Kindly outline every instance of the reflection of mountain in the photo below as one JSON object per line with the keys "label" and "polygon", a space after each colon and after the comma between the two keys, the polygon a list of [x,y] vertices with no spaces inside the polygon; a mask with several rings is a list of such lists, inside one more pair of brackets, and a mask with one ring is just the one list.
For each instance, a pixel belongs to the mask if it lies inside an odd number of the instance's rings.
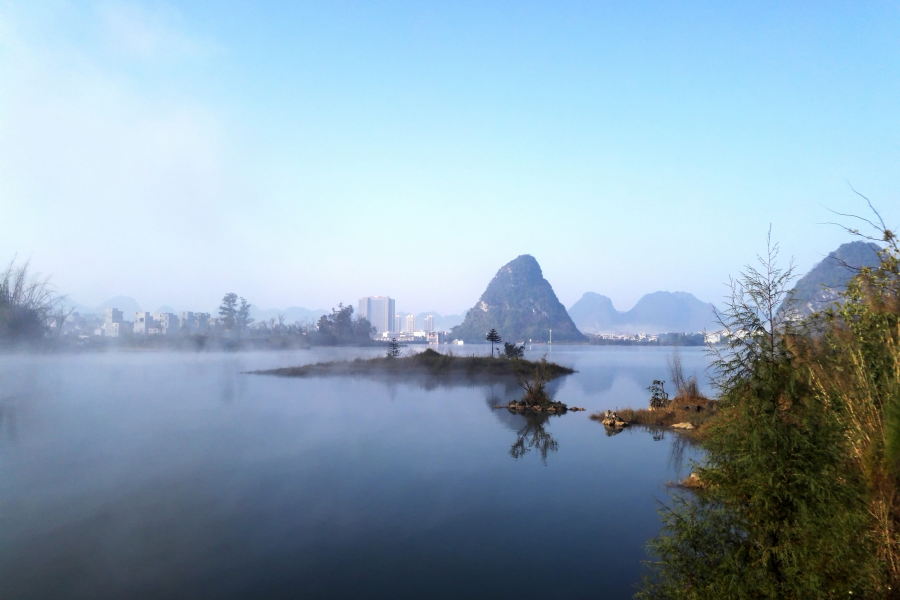
{"label": "reflection of mountain", "polygon": [[519,431],[524,424],[524,416],[505,409],[495,409],[494,407],[500,405],[506,405],[510,400],[517,399],[521,395],[521,391],[516,385],[514,389],[504,386],[493,385],[485,388],[486,394],[485,400],[488,407],[503,425],[513,431]]}
{"label": "reflection of mountain", "polygon": [[[666,359],[671,357],[675,349],[624,349],[618,350],[610,348],[606,351],[593,354],[586,353],[572,364],[577,372],[566,378],[566,391],[584,394],[585,400],[578,400],[578,406],[582,403],[589,408],[637,408],[646,406],[650,396],[647,388],[653,380],[665,380],[668,392],[671,378]],[[681,356],[685,376],[696,375],[704,393],[710,394],[714,391],[709,388],[708,371],[709,359],[703,349],[682,349]],[[602,399],[602,405],[591,404]]]}
{"label": "reflection of mountain", "polygon": [[668,368],[664,365],[650,365],[630,366],[624,369],[614,363],[591,366],[592,368],[576,374],[572,380],[572,382],[582,388],[585,394],[602,394],[612,389],[615,379],[620,377],[630,379],[641,388],[645,388],[655,379],[668,379]]}

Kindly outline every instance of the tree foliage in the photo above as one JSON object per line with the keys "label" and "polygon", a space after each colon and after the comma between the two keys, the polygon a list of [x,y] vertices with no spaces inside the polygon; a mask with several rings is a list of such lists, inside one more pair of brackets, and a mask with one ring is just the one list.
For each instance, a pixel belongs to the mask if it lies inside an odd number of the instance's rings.
{"label": "tree foliage", "polygon": [[229,332],[233,332],[239,335],[243,334],[254,321],[250,316],[250,309],[252,305],[243,298],[234,293],[226,293],[218,310],[221,327]]}
{"label": "tree foliage", "polygon": [[524,392],[521,401],[528,405],[547,405],[552,401],[546,388],[552,378],[549,369],[549,364],[545,356],[542,356],[541,360],[534,365],[534,372],[529,372],[517,365],[516,369],[517,383]]}
{"label": "tree foliage", "polygon": [[494,344],[502,341],[500,336],[496,329],[492,328],[485,336],[486,341],[491,342],[492,356],[494,355]]}
{"label": "tree foliage", "polygon": [[370,340],[375,330],[366,318],[353,318],[354,309],[351,305],[345,306],[341,303],[330,315],[322,315],[317,324],[317,331],[318,341],[323,344],[330,345],[345,343],[356,343]]}
{"label": "tree foliage", "polygon": [[694,469],[702,486],[697,493],[676,493],[662,512],[663,533],[649,544],[653,559],[638,598],[788,598],[885,597],[897,590],[896,481],[888,449],[890,416],[899,404],[900,356],[897,352],[896,270],[889,251],[883,256],[881,274],[865,269],[848,289],[846,301],[822,317],[799,324],[783,307],[793,270],[777,267],[777,245],[770,244],[758,267],[748,267],[732,285],[731,298],[722,322],[732,334],[729,349],[716,355],[719,414],[704,434],[705,461]]}
{"label": "tree foliage", "polygon": [[230,331],[234,329],[237,321],[237,308],[238,296],[234,293],[226,293],[223,299],[218,311],[220,323],[223,328]]}
{"label": "tree foliage", "polygon": [[388,347],[386,351],[386,358],[395,358],[399,357],[401,353],[400,349],[400,345],[396,338],[392,338],[389,342]]}
{"label": "tree foliage", "polygon": [[665,381],[659,380],[653,380],[652,384],[647,389],[651,394],[650,407],[655,409],[664,408],[669,405],[669,394],[664,390]]}
{"label": "tree foliage", "polygon": [[514,344],[515,343],[504,342],[504,354],[506,358],[511,359],[520,359],[524,357],[524,344],[520,345]]}
{"label": "tree foliage", "polygon": [[250,317],[250,309],[252,305],[246,301],[243,297],[241,297],[239,306],[237,309],[235,316],[235,326],[238,331],[241,332],[245,331],[250,324],[253,323],[254,319]]}

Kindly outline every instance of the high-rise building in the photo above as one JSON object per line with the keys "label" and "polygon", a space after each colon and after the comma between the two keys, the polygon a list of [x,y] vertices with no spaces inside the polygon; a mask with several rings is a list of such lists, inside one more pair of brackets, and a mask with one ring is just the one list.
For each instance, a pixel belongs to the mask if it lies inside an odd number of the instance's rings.
{"label": "high-rise building", "polygon": [[138,335],[146,335],[150,333],[150,329],[154,328],[155,324],[151,313],[143,311],[140,311],[135,313],[133,332]]}
{"label": "high-rise building", "polygon": [[360,318],[366,318],[371,325],[375,327],[378,334],[394,331],[393,326],[395,318],[395,303],[394,299],[384,296],[370,296],[359,299],[359,309],[358,313]]}
{"label": "high-rise building", "polygon": [[434,315],[427,315],[424,320],[424,331],[429,332],[434,331]]}
{"label": "high-rise building", "polygon": [[404,331],[407,333],[412,333],[416,331],[416,316],[413,314],[408,314],[405,318],[405,327]]}
{"label": "high-rise building", "polygon": [[157,325],[159,330],[159,334],[164,335],[174,335],[178,333],[179,329],[177,316],[173,313],[154,313],[153,318]]}
{"label": "high-rise building", "polygon": [[115,308],[105,308],[105,324],[118,323],[123,321],[123,312]]}
{"label": "high-rise building", "polygon": [[392,331],[393,332],[397,333],[401,332],[402,329],[401,324],[401,319],[400,315],[395,315],[394,320],[394,325]]}

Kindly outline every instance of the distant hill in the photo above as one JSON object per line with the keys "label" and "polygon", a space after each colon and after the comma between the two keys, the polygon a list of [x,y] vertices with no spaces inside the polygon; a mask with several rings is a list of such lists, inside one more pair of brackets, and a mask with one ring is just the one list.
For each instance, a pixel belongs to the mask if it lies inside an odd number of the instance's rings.
{"label": "distant hill", "polygon": [[873,267],[879,264],[877,252],[881,249],[877,244],[859,241],[843,244],[817,264],[797,282],[792,292],[792,297],[796,303],[797,310],[804,317],[827,307],[839,299],[841,293],[858,268],[866,266]]}
{"label": "distant hill", "polygon": [[125,319],[130,320],[134,318],[134,313],[142,310],[141,306],[134,298],[122,296],[118,296],[110,299],[104,302],[93,309],[81,314],[88,314],[95,313],[99,314],[104,312],[106,308],[115,308],[122,311]]}
{"label": "distant hill", "polygon": [[701,301],[690,293],[660,291],[644,295],[632,309],[626,312],[617,311],[608,297],[592,292],[585,293],[580,300],[569,309],[569,313],[577,327],[585,333],[634,333],[643,332],[651,334],[677,332],[685,332],[689,333],[717,329],[713,305]]}
{"label": "distant hill", "polygon": [[554,341],[581,341],[585,339],[559,301],[550,284],[543,276],[537,261],[531,255],[521,255],[500,269],[492,280],[476,305],[468,311],[462,324],[452,329],[450,337],[468,342],[484,342],[486,332],[495,327],[505,341],[518,342],[529,340],[540,341],[548,340],[552,328]]}
{"label": "distant hill", "polygon": [[587,292],[569,309],[568,313],[579,330],[585,333],[615,332],[620,313],[615,309],[610,298],[593,292]]}

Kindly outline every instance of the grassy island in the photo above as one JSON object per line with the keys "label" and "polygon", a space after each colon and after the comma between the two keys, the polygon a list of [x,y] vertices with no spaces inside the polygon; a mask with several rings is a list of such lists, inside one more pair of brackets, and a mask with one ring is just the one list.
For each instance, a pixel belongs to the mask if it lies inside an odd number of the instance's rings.
{"label": "grassy island", "polygon": [[539,366],[548,380],[574,373],[573,369],[547,361],[531,361],[520,358],[514,359],[498,358],[483,356],[458,356],[451,353],[443,354],[430,348],[420,353],[403,357],[381,357],[369,359],[357,359],[350,361],[332,361],[278,369],[255,371],[251,373],[292,377],[375,375],[418,376],[492,380],[510,378],[516,378],[519,373],[533,373]]}
{"label": "grassy island", "polygon": [[642,425],[650,427],[671,427],[676,429],[689,430],[701,429],[716,413],[716,401],[703,397],[684,397],[678,396],[664,407],[654,407],[639,409],[626,408],[615,411],[598,412],[591,415],[591,419],[602,423],[608,427],[621,427],[629,425]]}

